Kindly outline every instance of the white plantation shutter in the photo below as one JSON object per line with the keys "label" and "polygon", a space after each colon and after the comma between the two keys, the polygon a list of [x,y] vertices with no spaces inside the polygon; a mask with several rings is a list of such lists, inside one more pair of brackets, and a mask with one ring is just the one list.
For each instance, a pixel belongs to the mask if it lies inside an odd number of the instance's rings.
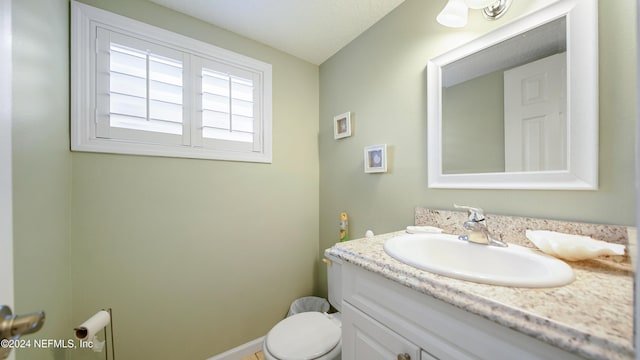
{"label": "white plantation shutter", "polygon": [[186,157],[271,163],[271,65],[177,34],[76,2],[72,0],[72,150],[162,156]]}
{"label": "white plantation shutter", "polygon": [[202,88],[203,138],[249,142],[253,142],[253,123],[254,119],[253,102],[253,82],[247,79],[237,78],[231,75],[218,72],[208,69],[202,69]]}
{"label": "white plantation shutter", "polygon": [[183,82],[183,53],[138,39],[103,29],[97,28],[98,52],[97,86],[98,106],[98,124],[96,136],[100,138],[111,138],[125,140],[136,140],[177,145],[188,144],[188,138],[183,140],[183,134],[189,135],[189,131],[184,131]]}
{"label": "white plantation shutter", "polygon": [[198,124],[202,130],[194,139],[194,143],[203,146],[227,149],[233,151],[253,151],[261,148],[261,119],[260,112],[261,104],[259,96],[256,96],[257,91],[261,86],[261,80],[259,74],[222,63],[205,59],[196,59],[193,64],[193,68],[199,71],[201,80],[196,84],[197,94],[196,107],[199,111]]}

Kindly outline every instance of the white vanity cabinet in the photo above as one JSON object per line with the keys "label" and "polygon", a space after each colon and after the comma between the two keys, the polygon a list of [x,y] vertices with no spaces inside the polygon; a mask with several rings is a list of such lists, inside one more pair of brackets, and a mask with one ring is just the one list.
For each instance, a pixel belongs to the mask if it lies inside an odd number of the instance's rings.
{"label": "white vanity cabinet", "polygon": [[[409,360],[421,360],[421,351],[420,347],[412,343],[354,307],[347,303],[343,303],[343,350],[342,353],[343,359],[357,359],[380,360],[396,359]],[[423,359],[434,359],[427,357]]]}
{"label": "white vanity cabinet", "polygon": [[[344,360],[390,360],[403,359],[442,360],[489,359],[493,360],[558,359],[581,359],[578,356],[538,340],[456,307],[349,263],[345,262],[342,267],[342,285],[343,297],[342,312],[343,346],[342,355]],[[406,354],[410,357],[397,357]]]}

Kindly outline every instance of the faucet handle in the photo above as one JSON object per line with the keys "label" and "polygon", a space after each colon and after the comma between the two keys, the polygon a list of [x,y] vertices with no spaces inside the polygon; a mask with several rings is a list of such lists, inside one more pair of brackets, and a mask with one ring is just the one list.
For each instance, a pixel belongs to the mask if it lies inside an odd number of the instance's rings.
{"label": "faucet handle", "polygon": [[467,206],[462,206],[455,204],[454,203],[454,207],[458,209],[462,209],[467,210],[469,218],[470,221],[477,222],[485,220],[484,211],[484,209]]}

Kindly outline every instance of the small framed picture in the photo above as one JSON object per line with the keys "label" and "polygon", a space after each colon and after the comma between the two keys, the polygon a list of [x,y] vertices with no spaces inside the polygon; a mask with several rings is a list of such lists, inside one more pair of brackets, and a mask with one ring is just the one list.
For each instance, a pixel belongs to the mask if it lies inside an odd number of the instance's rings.
{"label": "small framed picture", "polygon": [[365,173],[383,173],[387,172],[387,144],[376,145],[366,146],[364,149],[364,169]]}
{"label": "small framed picture", "polygon": [[334,139],[339,139],[351,136],[351,112],[347,112],[340,115],[334,116]]}

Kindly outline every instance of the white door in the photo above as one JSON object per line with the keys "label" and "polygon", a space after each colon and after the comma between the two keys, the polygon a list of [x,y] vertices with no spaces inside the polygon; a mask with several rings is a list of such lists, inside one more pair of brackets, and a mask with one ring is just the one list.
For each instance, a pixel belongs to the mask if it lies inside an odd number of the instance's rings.
{"label": "white door", "polygon": [[[12,54],[11,5],[11,0],[0,0],[0,305],[14,306],[13,271],[13,246],[12,223],[12,167],[11,163],[12,155],[11,128],[12,117],[11,104],[11,93],[12,89],[11,74],[12,70],[11,63]],[[15,356],[12,352],[7,359],[14,360]]]}
{"label": "white door", "polygon": [[12,156],[11,133],[11,59],[12,54],[11,47],[11,0],[0,0],[0,305],[8,305],[13,307],[13,247],[12,224],[12,175],[11,160]]}
{"label": "white door", "polygon": [[505,165],[506,172],[524,171],[567,170],[566,83],[566,52],[547,57],[525,65],[504,72]]}
{"label": "white door", "polygon": [[[13,191],[12,182],[12,123],[13,119],[12,104],[12,0],[0,0],[0,305],[8,307],[3,307],[3,321],[11,315],[16,316],[13,312],[14,307],[13,236],[12,195]],[[42,327],[45,312],[41,312],[37,318],[32,318],[38,321],[27,326],[17,327],[21,330],[16,333],[15,323],[8,321],[3,322],[2,330],[11,329],[10,335],[2,334],[7,337],[36,332]],[[14,353],[11,349],[7,357],[7,351],[10,347],[0,347],[0,355],[10,360],[16,359]]]}
{"label": "white door", "polygon": [[[14,309],[13,264],[12,201],[12,149],[11,134],[12,112],[11,108],[12,74],[12,57],[11,0],[0,0],[0,305],[7,305]],[[7,359],[14,360],[15,356],[12,351]]]}

